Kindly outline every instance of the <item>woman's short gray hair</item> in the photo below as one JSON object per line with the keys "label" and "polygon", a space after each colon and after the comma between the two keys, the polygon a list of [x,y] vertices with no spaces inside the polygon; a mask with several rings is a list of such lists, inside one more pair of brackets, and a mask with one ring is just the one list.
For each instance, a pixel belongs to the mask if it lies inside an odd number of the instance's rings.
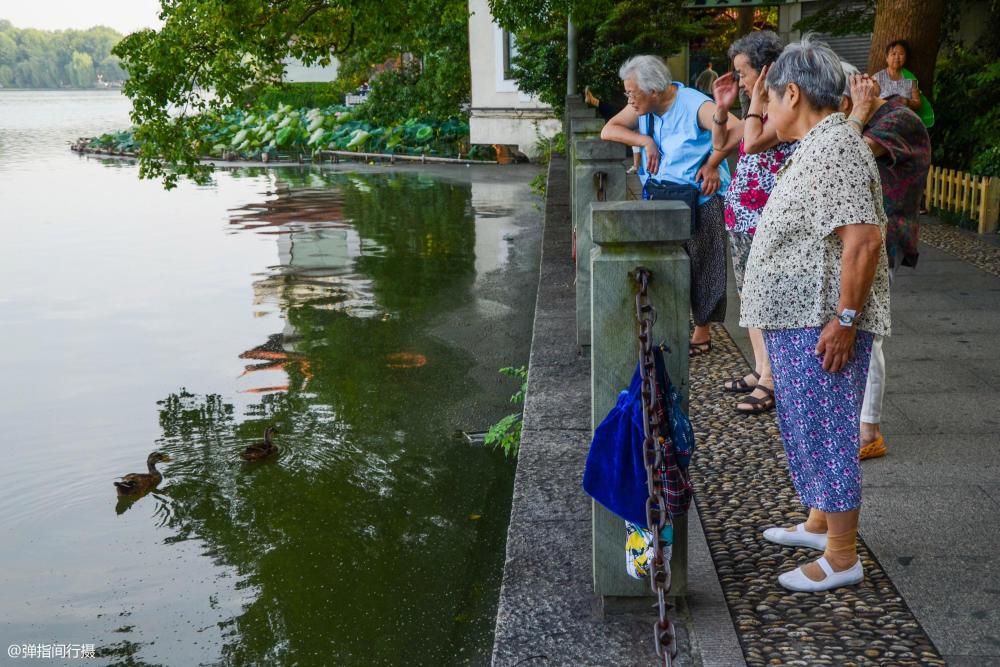
{"label": "woman's short gray hair", "polygon": [[796,84],[810,105],[817,109],[839,109],[841,103],[846,80],[840,59],[828,45],[817,39],[811,34],[806,34],[800,42],[788,45],[767,73],[766,83],[778,98],[783,97],[787,85],[791,83]]}
{"label": "woman's short gray hair", "polygon": [[665,61],[658,56],[650,55],[637,55],[626,61],[619,70],[619,76],[622,81],[632,79],[643,92],[650,94],[664,91],[672,82],[671,72]]}
{"label": "woman's short gray hair", "polygon": [[845,85],[843,95],[849,98],[851,97],[850,82],[850,77],[854,75],[860,74],[860,72],[856,66],[846,61],[841,61],[841,65],[845,75]]}
{"label": "woman's short gray hair", "polygon": [[735,41],[728,50],[728,56],[732,59],[741,54],[747,57],[752,68],[759,73],[764,67],[775,62],[784,48],[784,44],[773,31],[754,31]]}

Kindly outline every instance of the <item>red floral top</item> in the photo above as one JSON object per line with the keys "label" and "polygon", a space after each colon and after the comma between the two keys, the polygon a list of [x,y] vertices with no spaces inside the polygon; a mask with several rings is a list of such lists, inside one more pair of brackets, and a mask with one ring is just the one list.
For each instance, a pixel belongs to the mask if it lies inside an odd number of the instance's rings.
{"label": "red floral top", "polygon": [[737,166],[730,185],[726,193],[724,218],[726,226],[729,231],[754,234],[763,209],[775,184],[775,175],[787,158],[798,147],[798,142],[780,142],[774,146],[758,154],[746,154],[741,140]]}

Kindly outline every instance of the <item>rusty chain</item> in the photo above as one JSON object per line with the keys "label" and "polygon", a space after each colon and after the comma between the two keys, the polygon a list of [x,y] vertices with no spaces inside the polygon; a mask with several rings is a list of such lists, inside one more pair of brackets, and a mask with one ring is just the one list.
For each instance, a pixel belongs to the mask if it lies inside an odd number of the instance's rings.
{"label": "rusty chain", "polygon": [[669,667],[677,654],[673,623],[667,618],[667,606],[665,598],[670,589],[671,577],[669,562],[664,558],[661,531],[670,521],[664,494],[663,474],[665,470],[664,451],[660,437],[660,420],[653,403],[657,394],[655,363],[653,353],[653,326],[658,315],[648,294],[650,275],[649,269],[638,267],[632,274],[639,287],[636,297],[636,313],[639,325],[638,335],[643,419],[643,458],[646,470],[648,495],[646,506],[647,527],[652,537],[654,554],[649,570],[651,589],[656,596],[659,616],[654,625],[654,643],[657,655],[663,658],[665,667]]}

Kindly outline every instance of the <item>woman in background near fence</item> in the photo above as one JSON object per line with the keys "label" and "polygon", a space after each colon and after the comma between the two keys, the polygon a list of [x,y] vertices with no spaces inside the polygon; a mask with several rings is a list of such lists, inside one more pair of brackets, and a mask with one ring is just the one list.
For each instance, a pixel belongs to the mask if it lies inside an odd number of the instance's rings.
{"label": "woman in background near fence", "polygon": [[756,232],[747,264],[741,308],[741,326],[762,328],[772,367],[779,422],[791,479],[802,504],[810,509],[807,522],[788,528],[769,528],[763,537],[779,544],[811,547],[824,551],[821,558],[778,576],[779,584],[793,591],[820,591],[857,583],[865,577],[856,546],[862,487],[858,424],[873,336],[889,334],[888,272],[883,243],[886,223],[878,172],[872,152],[840,110],[846,81],[839,59],[829,47],[806,34],[801,43],[788,45],[766,75],[769,117],[781,141],[801,141],[794,154],[783,164]]}
{"label": "woman in background near fence", "polygon": [[[795,149],[797,142],[780,142],[772,125],[767,124],[767,97],[763,73],[778,58],[784,46],[776,34],[770,31],[751,32],[733,43],[728,52],[733,61],[734,73],[725,74],[715,81],[713,91],[717,109],[713,130],[713,143],[717,146],[725,146],[733,133],[742,138],[739,147],[739,157],[733,179],[726,193],[724,218],[729,234],[729,244],[737,292],[742,293],[746,262],[760,217],[775,182],[775,174]],[[743,413],[760,413],[774,408],[773,378],[760,328],[749,328],[749,335],[754,354],[754,370],[743,377],[727,382],[722,390],[731,393],[750,393],[735,405],[734,410]],[[750,94],[750,105],[743,121],[734,120],[728,112],[737,99],[739,88]],[[729,123],[721,122],[728,117]]]}
{"label": "woman in background near fence", "polygon": [[672,80],[669,68],[661,58],[649,54],[630,58],[619,70],[629,105],[606,123],[601,134],[601,139],[642,147],[643,171],[639,174],[645,193],[650,181],[693,186],[699,190],[695,214],[695,228],[685,246],[691,265],[691,309],[695,327],[689,347],[691,357],[711,351],[710,322],[724,321],[726,306],[726,272],[722,198],[730,181],[730,173],[724,157],[735,148],[735,143],[713,150],[711,129],[716,104],[702,93]]}
{"label": "woman in background near fence", "polygon": [[[874,154],[882,186],[884,207],[888,220],[886,243],[890,282],[896,265],[916,267],[918,256],[918,209],[930,166],[930,140],[924,124],[917,114],[910,109],[903,98],[894,95],[882,99],[877,80],[861,73],[849,63],[842,63],[849,85],[845,92],[845,112]],[[885,389],[885,364],[881,336],[876,336],[873,345],[865,395],[860,421],[861,459],[879,457],[887,452],[880,429],[881,411]]]}
{"label": "woman in background near fence", "polygon": [[881,97],[886,98],[895,95],[900,97],[903,104],[912,110],[919,110],[922,104],[922,100],[919,92],[918,83],[915,78],[907,78],[903,72],[909,52],[909,44],[904,40],[895,40],[886,47],[886,68],[874,74],[873,78],[879,83]]}

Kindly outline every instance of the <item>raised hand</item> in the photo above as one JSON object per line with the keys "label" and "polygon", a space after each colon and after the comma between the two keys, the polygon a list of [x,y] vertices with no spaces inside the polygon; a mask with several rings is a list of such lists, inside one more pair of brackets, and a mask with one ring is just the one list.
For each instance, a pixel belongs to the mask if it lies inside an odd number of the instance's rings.
{"label": "raised hand", "polygon": [[735,102],[738,96],[739,86],[733,73],[726,73],[715,80],[713,84],[713,97],[717,107],[728,111]]}
{"label": "raised hand", "polygon": [[768,98],[766,80],[766,76],[770,66],[765,64],[755,82],[751,92],[751,105],[753,108],[762,109],[767,106]]}
{"label": "raised hand", "polygon": [[880,89],[877,82],[866,74],[850,75],[849,81],[853,106],[851,116],[859,119],[864,123],[868,121],[878,106]]}

